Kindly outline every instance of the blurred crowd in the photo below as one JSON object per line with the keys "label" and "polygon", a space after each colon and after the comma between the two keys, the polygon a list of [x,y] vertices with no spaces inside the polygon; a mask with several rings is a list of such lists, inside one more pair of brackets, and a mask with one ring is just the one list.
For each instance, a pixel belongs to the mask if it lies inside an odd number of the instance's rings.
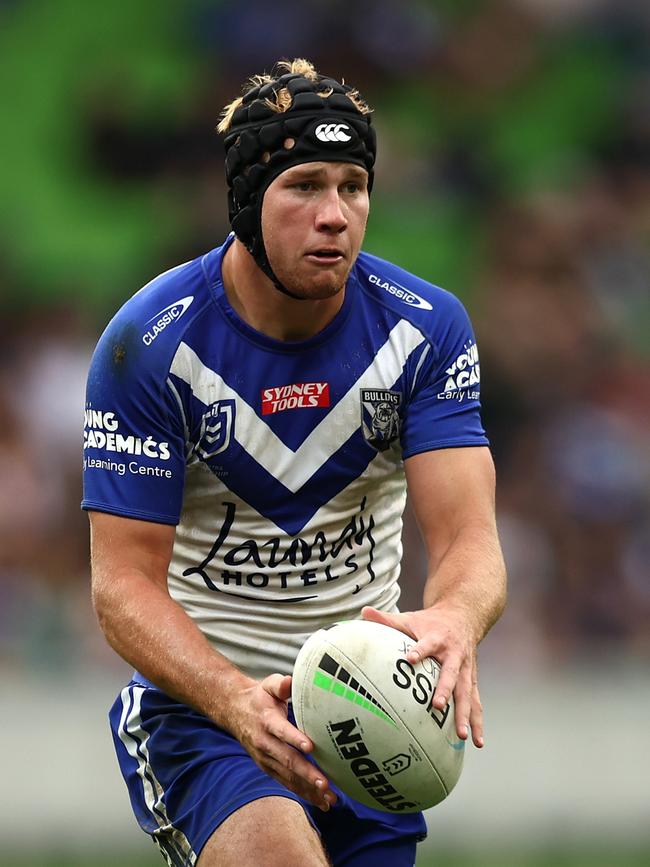
{"label": "blurred crowd", "polygon": [[[498,470],[498,521],[510,576],[510,604],[485,646],[485,656],[510,665],[556,665],[613,653],[650,656],[650,69],[648,4],[602,0],[494,0],[490,2],[304,2],[299,17],[289,2],[210,3],[205,1],[134,4],[143,14],[129,27],[107,8],[93,26],[72,0],[60,3],[62,43],[39,60],[47,75],[25,82],[14,144],[19,172],[9,158],[0,170],[0,188],[8,205],[0,222],[0,651],[1,668],[56,673],[119,665],[94,624],[89,599],[87,519],[79,509],[84,382],[93,346],[111,314],[149,277],[221,243],[228,230],[220,145],[213,131],[220,107],[238,92],[244,78],[284,56],[307,56],[321,69],[354,82],[375,108],[380,152],[366,248],[450,289],[464,300],[473,320],[481,353],[483,413]],[[20,79],[42,41],[41,0],[1,4],[0,69]],[[406,516],[402,608],[416,606],[424,575],[424,554],[412,517]],[[86,61],[84,76],[65,58],[91,43],[92,26],[126,36]],[[24,142],[39,120],[46,140]]]}

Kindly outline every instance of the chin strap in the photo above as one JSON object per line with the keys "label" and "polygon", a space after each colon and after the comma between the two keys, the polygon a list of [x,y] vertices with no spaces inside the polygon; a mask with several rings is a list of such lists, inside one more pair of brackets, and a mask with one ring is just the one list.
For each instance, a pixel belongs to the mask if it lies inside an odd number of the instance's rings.
{"label": "chin strap", "polygon": [[293,293],[285,286],[281,282],[273,270],[267,256],[265,247],[263,241],[261,229],[259,235],[259,250],[253,251],[249,246],[247,248],[255,260],[257,265],[270,279],[278,290],[287,296],[295,300],[308,300]]}

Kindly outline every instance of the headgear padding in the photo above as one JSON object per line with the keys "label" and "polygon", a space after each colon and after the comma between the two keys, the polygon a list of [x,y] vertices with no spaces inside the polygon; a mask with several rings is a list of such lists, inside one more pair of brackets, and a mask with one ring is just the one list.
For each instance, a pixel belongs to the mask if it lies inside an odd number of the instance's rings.
{"label": "headgear padding", "polygon": [[[290,73],[281,76],[275,81],[251,88],[244,96],[242,104],[234,112],[231,125],[225,134],[226,172],[230,223],[236,235],[249,251],[262,271],[268,275],[280,290],[294,297],[280,282],[272,270],[265,251],[261,226],[261,213],[264,194],[272,181],[288,168],[305,163],[320,161],[353,163],[367,170],[369,192],[372,186],[376,147],[376,138],[369,114],[363,114],[347,95],[353,88],[321,75],[312,81],[301,74]],[[264,100],[273,100],[281,88],[287,88],[292,100],[290,107],[284,112],[275,111]],[[330,90],[330,96],[319,95]]]}

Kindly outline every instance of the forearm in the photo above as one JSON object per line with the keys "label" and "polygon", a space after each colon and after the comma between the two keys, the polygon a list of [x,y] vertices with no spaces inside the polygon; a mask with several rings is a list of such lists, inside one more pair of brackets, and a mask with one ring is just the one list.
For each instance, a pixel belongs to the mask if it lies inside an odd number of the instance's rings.
{"label": "forearm", "polygon": [[506,570],[495,526],[477,524],[465,526],[458,531],[443,553],[430,558],[429,575],[426,582],[423,599],[424,607],[443,606],[463,611],[471,624],[477,642],[481,640],[500,616],[505,606],[506,598]]}
{"label": "forearm", "polygon": [[193,707],[223,727],[232,731],[229,696],[248,687],[254,682],[214,649],[188,615],[168,594],[164,589],[136,569],[111,575],[110,581],[101,582],[101,591],[94,587],[93,600],[100,625],[110,645],[129,663],[169,695]]}

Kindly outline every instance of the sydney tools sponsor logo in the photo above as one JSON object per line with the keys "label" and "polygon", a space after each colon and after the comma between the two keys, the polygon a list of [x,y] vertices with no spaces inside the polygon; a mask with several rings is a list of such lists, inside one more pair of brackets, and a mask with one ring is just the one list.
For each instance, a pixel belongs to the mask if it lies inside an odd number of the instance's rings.
{"label": "sydney tools sponsor logo", "polygon": [[330,406],[329,387],[328,382],[307,382],[263,389],[261,393],[263,415],[272,414],[286,410],[314,407],[326,407]]}
{"label": "sydney tools sponsor logo", "polygon": [[161,310],[145,323],[147,325],[154,323],[142,336],[142,341],[146,346],[150,346],[161,332],[168,326],[182,317],[194,300],[193,296],[187,296],[169,305]]}
{"label": "sydney tools sponsor logo", "polygon": [[431,304],[419,295],[397,283],[392,283],[382,279],[378,275],[371,274],[368,281],[378,286],[404,303],[414,307],[429,311],[433,309]]}

